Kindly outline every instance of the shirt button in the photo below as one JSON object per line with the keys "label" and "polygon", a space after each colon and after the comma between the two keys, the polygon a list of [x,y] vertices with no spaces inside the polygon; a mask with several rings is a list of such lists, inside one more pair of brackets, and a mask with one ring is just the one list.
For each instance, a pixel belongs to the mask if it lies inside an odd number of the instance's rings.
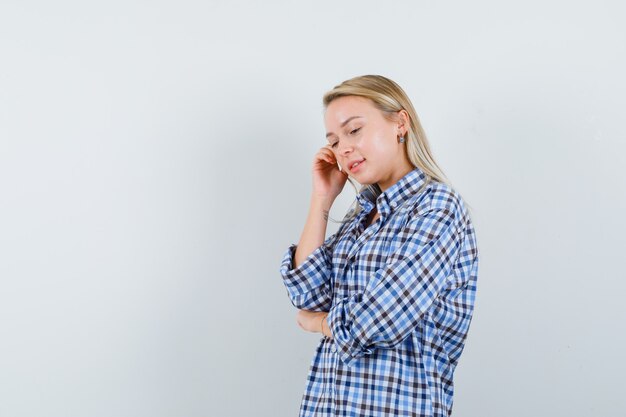
{"label": "shirt button", "polygon": [[336,353],[336,347],[333,343],[333,345],[331,345],[331,352]]}

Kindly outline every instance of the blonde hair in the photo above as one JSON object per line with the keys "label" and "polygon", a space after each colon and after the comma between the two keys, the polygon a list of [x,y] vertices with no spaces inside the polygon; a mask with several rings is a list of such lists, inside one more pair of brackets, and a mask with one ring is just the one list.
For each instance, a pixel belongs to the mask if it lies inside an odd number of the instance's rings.
{"label": "blonde hair", "polygon": [[[406,149],[408,158],[412,165],[421,169],[427,177],[423,187],[432,181],[441,182],[450,185],[449,181],[434,159],[430,147],[427,137],[416,112],[409,98],[402,88],[395,82],[381,75],[365,75],[347,79],[323,95],[323,103],[325,111],[332,101],[340,97],[349,96],[357,96],[366,98],[371,100],[376,108],[383,112],[384,117],[392,119],[398,111],[404,110],[409,114],[409,123],[406,135]],[[359,191],[352,179],[347,178],[358,193],[367,189],[376,198],[381,192],[380,187],[376,184],[363,185]],[[348,214],[341,223],[352,220],[362,209],[356,199],[357,203],[352,215]]]}

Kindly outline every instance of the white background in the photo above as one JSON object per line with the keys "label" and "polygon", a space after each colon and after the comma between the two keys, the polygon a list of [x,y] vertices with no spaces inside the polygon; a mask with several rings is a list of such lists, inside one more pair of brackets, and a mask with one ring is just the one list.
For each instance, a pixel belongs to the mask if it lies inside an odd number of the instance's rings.
{"label": "white background", "polygon": [[[345,79],[364,74],[382,74],[398,82],[410,95],[432,144],[434,155],[471,208],[481,253],[476,311],[455,377],[454,416],[616,416],[626,408],[623,392],[624,361],[625,211],[626,11],[622,1],[282,1],[3,1],[0,6],[0,416],[147,416],[296,416],[319,334],[305,333],[298,326],[278,271],[283,252],[299,238],[308,207],[312,155],[325,143],[321,99],[323,93]],[[349,183],[330,215],[339,220],[355,195]]]}

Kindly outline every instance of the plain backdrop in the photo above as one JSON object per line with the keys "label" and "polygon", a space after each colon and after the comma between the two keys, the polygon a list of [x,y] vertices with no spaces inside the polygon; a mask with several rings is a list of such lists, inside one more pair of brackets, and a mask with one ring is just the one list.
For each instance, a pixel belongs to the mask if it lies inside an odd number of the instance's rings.
{"label": "plain backdrop", "polygon": [[[319,335],[301,331],[281,280],[278,266],[287,246],[298,241],[308,209],[313,155],[325,143],[321,95],[345,79],[364,74],[382,74],[398,82],[410,96],[429,137],[435,157],[472,210],[481,254],[475,315],[455,377],[454,416],[616,416],[625,410],[624,381],[625,211],[626,10],[623,1],[263,1],[3,1],[0,5],[0,417],[296,416]],[[356,196],[349,183],[330,213],[339,220]]]}

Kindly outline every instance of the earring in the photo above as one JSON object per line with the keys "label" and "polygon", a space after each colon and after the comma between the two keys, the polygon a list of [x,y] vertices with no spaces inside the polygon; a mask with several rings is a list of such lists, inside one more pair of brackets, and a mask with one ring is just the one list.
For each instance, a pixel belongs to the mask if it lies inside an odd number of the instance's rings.
{"label": "earring", "polygon": [[404,143],[405,141],[405,140],[404,136],[402,136],[398,139],[399,143]]}

